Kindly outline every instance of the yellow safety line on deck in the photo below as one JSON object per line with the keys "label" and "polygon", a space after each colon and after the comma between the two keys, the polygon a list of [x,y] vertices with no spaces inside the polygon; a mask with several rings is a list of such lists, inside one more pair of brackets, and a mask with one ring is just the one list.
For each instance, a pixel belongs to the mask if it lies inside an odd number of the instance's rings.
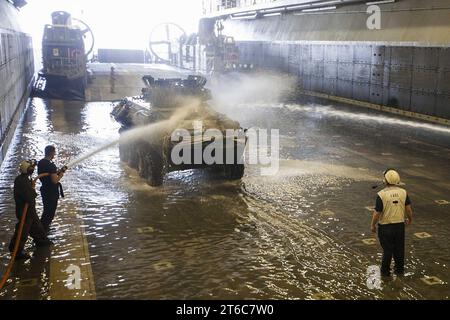
{"label": "yellow safety line on deck", "polygon": [[345,98],[312,91],[304,90],[300,90],[299,93],[305,95],[316,97],[349,104],[389,113],[394,114],[402,115],[407,117],[416,119],[423,120],[437,124],[443,125],[450,126],[450,120],[434,116],[426,115],[409,111],[399,109],[385,106],[362,101]]}
{"label": "yellow safety line on deck", "polygon": [[[91,266],[88,245],[82,224],[82,220],[77,215],[77,211],[74,209],[67,212],[61,213],[64,224],[68,226],[68,229],[64,229],[64,242],[60,244],[56,243],[52,251],[52,256],[50,262],[50,284],[49,297],[53,300],[95,300],[96,296],[94,280],[93,274]],[[81,277],[80,288],[68,288],[68,280],[70,276],[68,270],[72,267],[79,268]]]}

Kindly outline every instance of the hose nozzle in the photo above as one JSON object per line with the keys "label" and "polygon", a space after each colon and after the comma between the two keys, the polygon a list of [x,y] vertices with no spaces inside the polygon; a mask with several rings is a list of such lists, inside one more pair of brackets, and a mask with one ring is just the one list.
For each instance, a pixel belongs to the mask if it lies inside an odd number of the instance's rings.
{"label": "hose nozzle", "polygon": [[68,166],[63,166],[59,171],[60,173],[64,173],[69,169]]}

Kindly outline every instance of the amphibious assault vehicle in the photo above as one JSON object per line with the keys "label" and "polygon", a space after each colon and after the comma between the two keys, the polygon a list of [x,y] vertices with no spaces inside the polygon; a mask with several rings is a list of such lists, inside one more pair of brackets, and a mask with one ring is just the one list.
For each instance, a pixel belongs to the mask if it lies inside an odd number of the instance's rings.
{"label": "amphibious assault vehicle", "polygon": [[203,169],[207,168],[227,179],[238,180],[243,176],[244,172],[243,156],[246,142],[245,130],[241,128],[239,123],[216,111],[206,102],[212,98],[209,90],[205,88],[206,81],[204,77],[191,75],[184,79],[155,79],[150,76],[143,76],[144,87],[141,96],[125,98],[113,108],[112,115],[121,125],[121,141],[119,145],[120,157],[122,161],[138,171],[140,176],[148,181],[151,186],[162,185],[165,174],[169,172],[191,169]]}

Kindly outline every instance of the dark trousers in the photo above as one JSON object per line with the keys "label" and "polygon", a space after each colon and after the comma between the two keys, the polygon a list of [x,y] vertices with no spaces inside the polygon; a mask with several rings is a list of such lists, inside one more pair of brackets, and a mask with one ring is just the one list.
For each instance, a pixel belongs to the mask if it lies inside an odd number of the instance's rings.
{"label": "dark trousers", "polygon": [[56,211],[58,203],[59,196],[58,193],[53,192],[49,192],[45,190],[41,190],[41,194],[43,203],[43,213],[41,217],[41,221],[43,226],[48,231],[50,227],[55,216]]}
{"label": "dark trousers", "polygon": [[[18,252],[22,252],[24,248],[26,242],[29,236],[33,238],[35,242],[46,241],[47,239],[46,233],[41,223],[34,207],[28,209],[27,215],[25,221],[22,233],[20,240]],[[20,221],[22,216],[22,212],[20,213],[15,213],[19,221],[16,225],[14,234],[9,245],[10,253],[14,250],[15,243],[17,238],[20,225]]]}
{"label": "dark trousers", "polygon": [[378,231],[378,235],[380,243],[383,249],[383,255],[381,269],[381,274],[384,276],[390,276],[390,271],[391,261],[394,257],[395,265],[395,274],[404,274],[404,262],[405,240],[405,223],[400,223],[396,224],[379,225]]}

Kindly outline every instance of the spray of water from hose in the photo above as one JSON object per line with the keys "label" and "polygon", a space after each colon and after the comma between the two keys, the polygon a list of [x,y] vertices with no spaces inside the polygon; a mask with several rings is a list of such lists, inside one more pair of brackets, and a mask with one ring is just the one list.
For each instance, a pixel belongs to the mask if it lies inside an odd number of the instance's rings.
{"label": "spray of water from hose", "polygon": [[149,138],[157,134],[175,129],[174,127],[182,120],[186,119],[195,109],[200,103],[198,99],[193,99],[183,107],[179,108],[169,119],[158,122],[126,131],[119,138],[100,147],[90,151],[78,158],[70,162],[65,168],[72,168],[78,164],[95,155],[118,144],[124,144],[133,142],[142,139]]}

